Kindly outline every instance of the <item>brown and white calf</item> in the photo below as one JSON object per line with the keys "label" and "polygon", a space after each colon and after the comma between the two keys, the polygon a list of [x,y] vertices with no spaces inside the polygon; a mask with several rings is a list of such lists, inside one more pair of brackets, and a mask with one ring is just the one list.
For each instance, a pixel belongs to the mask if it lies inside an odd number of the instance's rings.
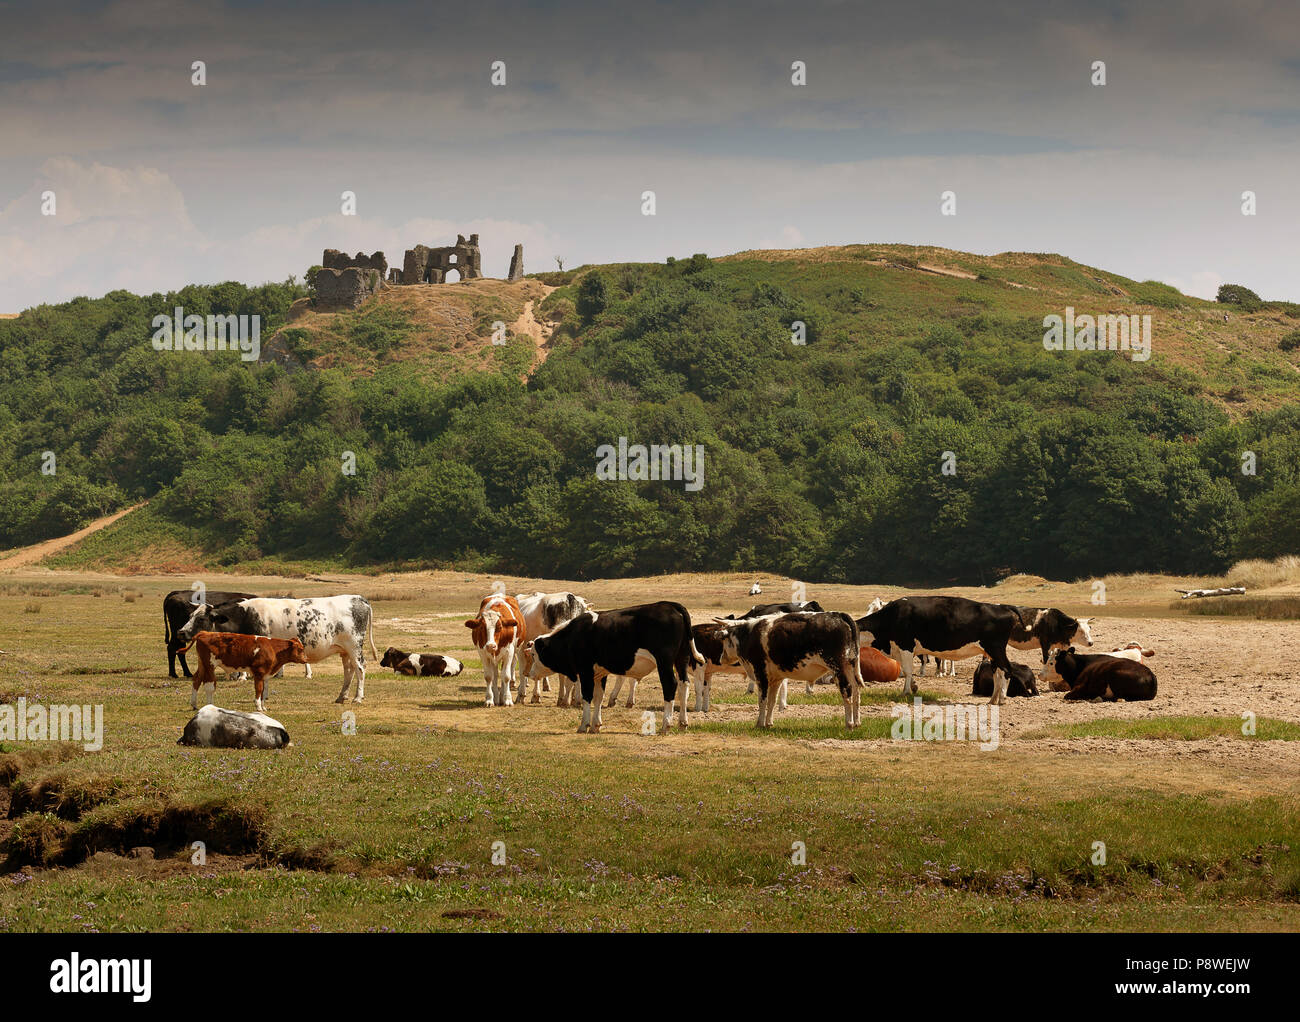
{"label": "brown and white calf", "polygon": [[409,654],[390,646],[385,652],[379,666],[391,668],[399,674],[407,676],[440,677],[455,677],[463,671],[463,663],[453,658],[435,654],[423,653]]}
{"label": "brown and white calf", "polygon": [[490,707],[496,704],[513,706],[512,689],[515,679],[516,659],[528,640],[525,623],[516,598],[501,594],[495,594],[482,599],[478,616],[465,622],[465,626],[471,629],[473,643],[479,651],[485,678],[485,705]]}
{"label": "brown and white calf", "polygon": [[228,670],[238,669],[246,670],[252,675],[256,707],[259,712],[265,709],[264,684],[267,677],[276,673],[289,663],[307,664],[303,643],[297,639],[275,639],[257,635],[209,631],[199,631],[182,653],[194,648],[200,661],[199,668],[192,677],[191,707],[198,709],[197,694],[201,685],[212,685],[208,703],[215,697],[216,679],[212,661],[216,659]]}

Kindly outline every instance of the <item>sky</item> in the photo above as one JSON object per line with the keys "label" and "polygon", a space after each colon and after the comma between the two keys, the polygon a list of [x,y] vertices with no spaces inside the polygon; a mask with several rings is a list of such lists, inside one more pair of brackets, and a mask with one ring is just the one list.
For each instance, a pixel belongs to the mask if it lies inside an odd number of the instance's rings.
{"label": "sky", "polygon": [[[144,293],[233,279],[253,284],[303,275],[325,248],[386,252],[392,265],[415,243],[437,246],[479,232],[486,275],[504,277],[514,244],[523,242],[527,272],[611,261],[642,261],[761,248],[899,242],[982,252],[1053,252],[1139,280],[1156,279],[1211,299],[1221,282],[1244,283],[1268,299],[1300,299],[1300,4],[1257,2],[939,3],[761,2],[304,3],[0,2],[0,313],[122,288]],[[943,192],[956,193],[956,216],[941,214]],[[1256,215],[1242,215],[1242,192],[1256,193]],[[343,192],[356,193],[356,216],[342,214]],[[643,192],[655,192],[655,216],[643,216]],[[193,84],[193,62],[204,61],[206,84]],[[794,61],[806,67],[806,85],[792,84]],[[491,82],[496,61],[505,62],[505,85]],[[1094,84],[1094,61],[1105,62],[1105,85]]]}

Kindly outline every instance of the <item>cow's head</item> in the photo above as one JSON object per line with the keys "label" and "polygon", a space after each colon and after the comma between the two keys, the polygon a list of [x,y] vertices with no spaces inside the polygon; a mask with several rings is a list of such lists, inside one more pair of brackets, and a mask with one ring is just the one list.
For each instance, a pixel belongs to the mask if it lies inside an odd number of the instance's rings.
{"label": "cow's head", "polygon": [[741,662],[740,648],[745,637],[753,626],[754,619],[713,618],[713,623],[719,626],[718,637],[721,644],[721,654],[720,659],[725,663],[734,665]]}
{"label": "cow's head", "polygon": [[293,663],[304,664],[308,662],[305,653],[305,649],[302,641],[297,638],[289,639],[289,645],[286,651],[287,662]]}
{"label": "cow's head", "polygon": [[215,622],[216,611],[212,605],[204,603],[196,606],[186,623],[177,631],[177,637],[189,644],[200,631],[216,631]]}
{"label": "cow's head", "polygon": [[1095,618],[1090,617],[1088,618],[1079,618],[1073,635],[1067,645],[1072,646],[1083,645],[1089,647],[1093,646],[1093,640],[1090,625]]}
{"label": "cow's head", "polygon": [[559,673],[571,679],[576,679],[577,671],[570,661],[565,643],[557,641],[557,634],[553,633],[530,641],[524,645],[522,655],[525,677],[534,680],[541,679],[552,673]]}
{"label": "cow's head", "polygon": [[391,668],[395,669],[400,661],[405,658],[404,654],[394,647],[388,647],[382,657],[380,663],[381,667]]}
{"label": "cow's head", "polygon": [[[1039,680],[1046,684],[1051,691],[1067,691],[1072,687],[1059,672],[1057,660],[1067,652],[1063,650],[1053,650],[1039,675]],[[1073,653],[1072,646],[1068,652]]]}
{"label": "cow's head", "polygon": [[1040,695],[1033,670],[1028,665],[1017,663],[1011,663],[1012,678],[1019,681],[1027,696],[1036,696]]}

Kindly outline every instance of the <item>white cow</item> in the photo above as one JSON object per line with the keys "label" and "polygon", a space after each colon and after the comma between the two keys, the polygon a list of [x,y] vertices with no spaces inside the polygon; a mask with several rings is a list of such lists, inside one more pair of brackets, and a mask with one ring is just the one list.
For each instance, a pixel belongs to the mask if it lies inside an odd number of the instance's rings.
{"label": "white cow", "polygon": [[249,598],[217,605],[199,604],[177,634],[187,645],[197,632],[203,630],[301,640],[308,663],[318,662],[334,655],[340,656],[344,670],[343,685],[336,702],[345,703],[354,677],[356,681],[354,703],[363,702],[365,675],[364,642],[368,636],[372,654],[378,658],[373,636],[373,613],[369,603],[363,596],[348,594],[336,596],[304,599]]}
{"label": "white cow", "polygon": [[[544,635],[548,635],[561,625],[581,614],[590,612],[592,608],[584,599],[570,592],[547,593],[538,591],[527,594],[517,594],[516,599],[525,624],[525,633],[529,642]],[[531,662],[526,659],[520,677],[516,701],[523,703],[529,677],[528,670]],[[534,680],[531,702],[540,703],[540,691],[550,691],[549,676]],[[571,686],[563,677],[560,682],[561,695],[566,697]],[[556,705],[569,706],[569,698],[562,698]]]}

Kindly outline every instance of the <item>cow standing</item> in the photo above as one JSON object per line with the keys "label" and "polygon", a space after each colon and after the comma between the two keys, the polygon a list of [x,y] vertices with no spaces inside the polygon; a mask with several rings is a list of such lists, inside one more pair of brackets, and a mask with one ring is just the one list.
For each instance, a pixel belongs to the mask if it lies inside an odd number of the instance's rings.
{"label": "cow standing", "polygon": [[364,642],[368,637],[373,656],[378,657],[372,632],[373,614],[369,602],[362,596],[351,594],[307,599],[251,598],[217,605],[203,604],[197,607],[179,634],[188,642],[199,630],[230,632],[301,641],[308,664],[336,655],[340,657],[344,670],[343,685],[336,702],[345,703],[354,677],[356,681],[354,702],[361,703],[364,698],[365,669]]}
{"label": "cow standing", "polygon": [[[169,665],[169,676],[177,679],[176,662],[178,658],[185,678],[190,678],[192,673],[180,648],[188,645],[178,634],[199,604],[194,602],[198,590],[176,590],[165,595],[163,608],[164,620],[164,635]],[[255,598],[254,594],[222,591],[207,591],[205,595],[208,603],[217,604]]]}
{"label": "cow standing", "polygon": [[679,728],[688,727],[686,704],[687,671],[703,662],[692,642],[692,627],[689,612],[679,603],[663,601],[626,608],[583,614],[533,642],[533,673],[555,672],[577,682],[583,699],[583,714],[578,733],[600,732],[604,680],[609,674],[629,676],[651,659],[659,675],[663,696],[663,729],[671,727],[674,699],[677,703]]}
{"label": "cow standing", "polygon": [[1055,608],[1034,608],[1008,605],[1016,612],[1020,624],[1013,629],[1009,645],[1020,650],[1040,649],[1044,665],[1051,649],[1064,649],[1074,645],[1093,646],[1090,624],[1095,618],[1075,618]]}
{"label": "cow standing", "polygon": [[842,613],[813,612],[785,614],[738,620],[716,619],[726,627],[723,642],[727,656],[738,658],[759,690],[758,728],[770,728],[777,698],[785,678],[812,681],[829,671],[835,675],[844,704],[846,728],[852,729],[860,724],[860,693],[863,681],[859,660],[860,648],[858,628],[850,616]]}
{"label": "cow standing", "polygon": [[[586,600],[570,592],[547,593],[538,591],[530,594],[518,594],[516,598],[524,623],[526,635],[529,641],[548,634],[563,624],[592,609]],[[561,676],[556,706],[565,707],[578,704],[575,687]],[[523,703],[528,677],[527,669],[531,666],[531,653],[526,653],[516,701]],[[531,702],[540,703],[539,683],[543,691],[549,691],[548,677],[534,680]]]}
{"label": "cow standing", "polygon": [[500,593],[483,598],[477,617],[464,622],[471,631],[473,643],[479,651],[485,678],[485,707],[497,705],[513,706],[512,689],[515,678],[515,663],[517,655],[527,642],[527,635],[521,610],[515,598]]}
{"label": "cow standing", "polygon": [[857,621],[861,640],[899,661],[905,676],[903,697],[910,697],[915,691],[912,668],[914,657],[922,653],[951,660],[964,659],[984,654],[993,662],[996,682],[990,699],[991,703],[1000,704],[1005,700],[1011,669],[1006,650],[1014,629],[1021,626],[1021,619],[1012,606],[977,602],[961,597],[937,596],[910,596],[897,599]]}
{"label": "cow standing", "polygon": [[303,644],[299,639],[273,639],[266,636],[206,631],[196,633],[188,649],[194,647],[200,662],[199,669],[193,674],[191,704],[194,709],[198,709],[197,694],[200,686],[211,685],[211,692],[207,702],[211,703],[215,695],[216,680],[212,660],[216,659],[228,670],[240,669],[252,673],[256,708],[260,712],[265,709],[264,684],[267,677],[278,672],[288,663],[306,663]]}

